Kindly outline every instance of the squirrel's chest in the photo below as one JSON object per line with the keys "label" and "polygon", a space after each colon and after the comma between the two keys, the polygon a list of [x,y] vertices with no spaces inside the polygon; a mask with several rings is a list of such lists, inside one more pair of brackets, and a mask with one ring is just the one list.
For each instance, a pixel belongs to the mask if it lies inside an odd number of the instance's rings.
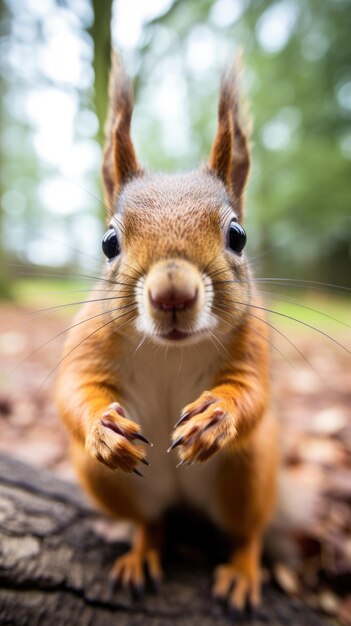
{"label": "squirrel's chest", "polygon": [[220,361],[218,351],[209,343],[182,348],[165,348],[161,350],[152,344],[144,345],[125,362],[119,363],[119,378],[121,382],[126,407],[131,412],[130,417],[141,424],[150,432],[155,430],[155,436],[161,425],[167,425],[171,428],[184,406],[195,399],[207,386],[212,385],[213,379],[218,370]]}
{"label": "squirrel's chest", "polygon": [[121,381],[124,404],[131,418],[141,424],[147,436],[153,434],[156,439],[164,429],[170,435],[174,424],[185,405],[193,401],[207,388],[212,385],[214,377],[219,368],[219,354],[212,345],[206,342],[203,346],[196,345],[192,347],[163,349],[150,345],[143,347],[128,359],[128,363],[119,363],[119,380]]}
{"label": "squirrel's chest", "polygon": [[[150,511],[150,516],[162,511],[167,507],[184,498],[192,501],[196,497],[200,507],[202,497],[198,487],[198,479],[192,481],[192,475],[198,473],[175,468],[178,462],[176,452],[167,453],[174,425],[184,407],[195,400],[204,391],[211,388],[215,376],[219,368],[220,356],[215,347],[207,343],[202,346],[198,345],[184,349],[164,349],[160,351],[158,347],[148,346],[133,355],[127,363],[118,363],[119,367],[125,407],[128,417],[141,424],[143,432],[154,445],[147,452],[150,465],[145,471],[145,479],[140,486],[139,503],[147,515]],[[207,474],[212,474],[214,465],[211,461],[200,468]],[[207,485],[210,476],[206,476]]]}

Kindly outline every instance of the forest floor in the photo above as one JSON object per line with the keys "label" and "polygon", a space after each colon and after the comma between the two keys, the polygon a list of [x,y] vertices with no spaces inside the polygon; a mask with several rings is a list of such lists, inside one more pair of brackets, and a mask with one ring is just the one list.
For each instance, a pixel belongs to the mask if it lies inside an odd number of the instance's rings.
{"label": "forest floor", "polygon": [[[279,328],[298,348],[299,352],[279,334],[272,333],[272,342],[284,356],[272,348],[272,371],[273,401],[281,426],[282,467],[279,506],[272,532],[268,536],[268,553],[270,557],[264,576],[271,577],[287,593],[301,597],[312,606],[336,618],[342,624],[351,624],[351,373],[351,356],[334,342],[308,328],[288,325],[286,320]],[[60,478],[76,481],[68,453],[68,438],[58,418],[53,399],[55,368],[59,361],[65,334],[61,332],[69,325],[69,316],[61,313],[39,314],[22,305],[2,304],[0,326],[1,387],[0,392],[0,451],[34,466],[52,470]],[[350,330],[332,323],[326,331],[350,350]],[[318,324],[324,332],[326,325]],[[49,341],[60,333],[56,340]]]}

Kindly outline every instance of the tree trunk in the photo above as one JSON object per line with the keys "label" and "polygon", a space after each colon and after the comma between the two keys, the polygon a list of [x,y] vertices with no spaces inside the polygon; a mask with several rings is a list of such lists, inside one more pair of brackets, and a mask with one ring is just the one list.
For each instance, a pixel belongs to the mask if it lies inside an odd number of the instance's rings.
{"label": "tree trunk", "polygon": [[93,61],[94,77],[94,104],[99,123],[98,139],[101,146],[103,146],[105,141],[104,132],[104,126],[106,121],[108,96],[108,83],[111,58],[111,28],[112,6],[112,0],[92,0],[92,4],[94,13],[94,21],[90,31],[93,40],[94,48],[94,57]]}
{"label": "tree trunk", "polygon": [[[56,479],[48,472],[31,468],[15,460],[0,456],[0,524],[1,528],[0,549],[1,556],[0,575],[0,623],[19,626],[117,626],[170,626],[175,623],[181,626],[228,626],[228,619],[223,615],[213,613],[210,597],[210,571],[208,562],[198,548],[183,545],[181,559],[178,544],[178,556],[165,559],[165,581],[159,595],[148,594],[144,602],[133,603],[120,592],[110,593],[108,585],[108,573],[115,558],[126,549],[126,543],[108,542],[97,530],[97,521],[102,518],[87,505],[77,488]],[[264,622],[274,626],[321,626],[328,623],[297,601],[286,597],[272,587],[266,586],[264,590],[263,606],[257,616],[243,622],[255,626]],[[169,526],[172,535],[176,526],[178,537],[185,531],[187,536],[192,534],[191,524],[174,517]],[[212,529],[212,536],[196,522],[194,536],[211,540],[215,552],[218,546]],[[173,549],[177,542],[172,540]]]}
{"label": "tree trunk", "polygon": [[[2,205],[0,201],[0,265],[1,269],[0,278],[0,298],[8,298],[11,296],[11,292],[9,272],[9,267],[6,267],[6,256],[3,248],[5,240],[4,239],[3,225],[4,221],[3,210]],[[5,81],[3,78],[0,82],[0,120],[1,124],[0,129],[2,133],[6,130],[2,125],[5,119],[5,105],[4,103],[6,91]],[[4,0],[0,0],[0,22],[3,24],[10,20],[10,13]],[[6,189],[2,175],[3,164],[2,161],[6,159],[1,149],[0,154],[0,199],[1,200],[3,193]]]}

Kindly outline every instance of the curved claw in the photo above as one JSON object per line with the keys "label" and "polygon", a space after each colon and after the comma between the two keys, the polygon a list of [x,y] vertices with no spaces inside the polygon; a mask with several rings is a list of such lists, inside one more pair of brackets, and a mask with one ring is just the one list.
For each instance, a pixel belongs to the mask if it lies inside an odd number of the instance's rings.
{"label": "curved claw", "polygon": [[148,440],[141,432],[138,432],[133,435],[134,440],[135,439],[137,439],[153,447],[153,443]]}
{"label": "curved claw", "polygon": [[152,587],[153,592],[156,594],[160,594],[162,587],[162,576],[158,573],[159,574],[149,572],[149,577]]}
{"label": "curved claw", "polygon": [[128,434],[125,428],[121,425],[109,419],[107,414],[101,418],[101,423],[104,427],[108,428],[117,434],[123,436],[128,439],[133,440],[131,439],[136,439],[141,441],[151,446],[152,448],[153,444],[139,431],[135,433]]}
{"label": "curved claw", "polygon": [[140,477],[144,478],[144,475],[137,469],[133,469],[132,472],[136,475],[140,476]]}
{"label": "curved claw", "polygon": [[203,412],[210,406],[216,402],[216,398],[212,397],[211,397],[195,408],[182,414],[179,419],[174,426],[174,428],[176,428],[183,423],[192,416],[197,415]]}
{"label": "curved claw", "polygon": [[141,583],[136,583],[134,582],[130,587],[133,599],[140,602],[144,602],[145,598],[145,591],[144,584],[140,582]]}
{"label": "curved claw", "polygon": [[174,428],[175,429],[181,424],[188,419],[191,415],[191,411],[189,411],[181,415],[177,422],[175,423]]}
{"label": "curved claw", "polygon": [[169,448],[168,447],[167,453],[171,452],[173,449],[182,444],[183,440],[184,440],[183,436],[181,436],[177,438]]}

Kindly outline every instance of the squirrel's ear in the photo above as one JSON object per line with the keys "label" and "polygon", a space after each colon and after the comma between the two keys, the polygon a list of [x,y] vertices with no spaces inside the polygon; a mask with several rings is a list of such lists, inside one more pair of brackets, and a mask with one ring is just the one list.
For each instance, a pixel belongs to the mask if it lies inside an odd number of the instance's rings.
{"label": "squirrel's ear", "polygon": [[240,221],[242,217],[243,209],[242,195],[249,171],[250,163],[250,156],[248,139],[243,129],[240,117],[239,104],[239,95],[236,81],[235,69],[222,77],[218,110],[218,127],[211,151],[209,163],[210,168],[224,183],[231,201],[235,208]]}
{"label": "squirrel's ear", "polygon": [[122,61],[118,55],[112,52],[112,66],[109,84],[109,112],[106,127],[106,136],[107,140],[104,154],[102,172],[106,198],[109,206],[113,211],[115,201],[123,185],[135,176],[140,175],[142,171],[138,164],[130,134],[130,130],[133,107],[132,90],[130,81],[127,75]]}

